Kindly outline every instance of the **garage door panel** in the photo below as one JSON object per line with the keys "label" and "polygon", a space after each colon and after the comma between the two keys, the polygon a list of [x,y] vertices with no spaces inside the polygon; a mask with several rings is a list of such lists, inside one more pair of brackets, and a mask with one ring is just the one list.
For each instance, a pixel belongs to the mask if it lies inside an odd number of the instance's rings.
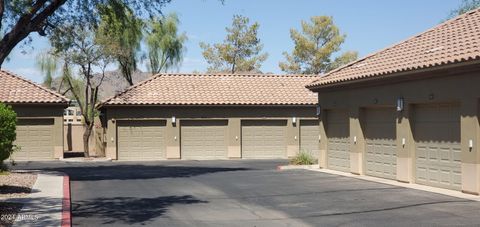
{"label": "garage door panel", "polygon": [[349,125],[349,121],[348,112],[345,110],[328,110],[327,113],[327,122],[326,129],[328,140],[327,146],[328,152],[328,167],[332,169],[346,172],[350,172],[350,158]]}
{"label": "garage door panel", "polygon": [[315,156],[316,157],[318,157],[320,153],[320,146],[319,137],[320,133],[319,122],[318,120],[301,120],[300,123],[300,150],[303,151],[307,152]]}
{"label": "garage door panel", "polygon": [[182,159],[226,159],[228,150],[227,145],[227,130],[228,120],[213,120],[209,121],[191,120],[185,120],[181,122],[181,155]]}
{"label": "garage door panel", "polygon": [[160,121],[146,120],[144,121],[118,121],[117,129],[118,137],[118,156],[119,160],[158,160],[165,159],[166,155],[165,148],[165,131],[166,121]]}
{"label": "garage door panel", "polygon": [[431,104],[429,105],[417,105],[414,109],[414,136],[416,143],[416,179],[417,183],[438,187],[459,190],[461,189],[461,159],[460,136],[460,121],[459,106],[456,104]]}
{"label": "garage door panel", "polygon": [[365,158],[366,174],[372,176],[390,179],[396,179],[396,154],[397,150],[396,141],[396,113],[394,108],[376,108],[374,109],[365,109],[365,122],[363,123],[366,146]]}
{"label": "garage door panel", "polygon": [[242,158],[252,159],[259,158],[286,158],[286,130],[287,120],[247,120],[242,122]]}
{"label": "garage door panel", "polygon": [[12,158],[15,160],[20,161],[49,160],[53,159],[54,145],[53,139],[53,135],[54,119],[19,119],[17,123],[16,134],[17,132],[17,138],[15,142],[16,145],[20,146],[20,150],[12,154]]}

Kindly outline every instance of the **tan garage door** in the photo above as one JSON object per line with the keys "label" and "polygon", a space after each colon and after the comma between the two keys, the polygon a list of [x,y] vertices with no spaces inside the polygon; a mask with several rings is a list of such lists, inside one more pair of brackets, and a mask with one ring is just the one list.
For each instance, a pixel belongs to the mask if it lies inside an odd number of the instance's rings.
{"label": "tan garage door", "polygon": [[327,146],[328,152],[328,158],[327,156],[328,167],[331,169],[347,172],[350,172],[350,157],[349,150],[350,152],[349,131],[349,119],[348,114],[346,110],[328,110],[327,113],[327,131],[326,129],[328,140]]}
{"label": "tan garage door", "polygon": [[364,126],[365,130],[366,148],[365,163],[366,161],[366,174],[373,176],[391,179],[396,179],[396,163],[397,159],[396,152],[396,113],[394,108],[380,108],[376,109],[367,109],[365,112],[365,119]]}
{"label": "tan garage door", "polygon": [[53,159],[54,149],[53,133],[54,119],[19,119],[17,125],[16,131],[17,137],[15,144],[19,145],[21,149],[13,154],[13,159],[17,161],[28,161],[49,160]]}
{"label": "tan garage door", "polygon": [[414,136],[416,143],[416,183],[450,189],[461,190],[461,158],[460,135],[460,121],[459,106],[454,104],[436,104],[432,105],[419,105],[414,107]]}
{"label": "tan garage door", "polygon": [[166,158],[165,137],[165,130],[166,122],[164,121],[144,120],[146,121],[118,121],[117,131],[118,135],[118,160],[160,160]]}
{"label": "tan garage door", "polygon": [[300,123],[300,150],[303,151],[307,152],[311,154],[317,159],[320,153],[320,142],[319,137],[320,133],[319,122],[318,120],[301,120]]}
{"label": "tan garage door", "polygon": [[181,155],[182,159],[227,159],[227,130],[228,120],[208,120],[202,121],[198,120],[183,120],[181,123]]}
{"label": "tan garage door", "polygon": [[287,120],[248,120],[246,121],[242,121],[242,158],[251,159],[281,158],[286,158],[287,154],[286,131]]}

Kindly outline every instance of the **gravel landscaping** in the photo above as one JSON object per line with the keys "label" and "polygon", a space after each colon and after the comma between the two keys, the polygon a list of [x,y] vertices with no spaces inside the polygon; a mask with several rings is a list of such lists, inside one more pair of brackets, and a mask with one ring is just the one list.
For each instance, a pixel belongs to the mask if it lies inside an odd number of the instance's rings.
{"label": "gravel landscaping", "polygon": [[35,182],[37,177],[37,173],[27,172],[11,172],[9,173],[1,173],[0,176],[0,226],[10,226],[14,221],[18,212],[22,209],[22,204],[18,203],[4,202],[1,201],[10,198],[18,198],[23,197],[30,193],[33,186]]}
{"label": "gravel landscaping", "polygon": [[0,198],[16,198],[25,196],[30,193],[34,183],[35,183],[37,177],[37,173],[27,172],[11,172],[6,174],[0,175]]}

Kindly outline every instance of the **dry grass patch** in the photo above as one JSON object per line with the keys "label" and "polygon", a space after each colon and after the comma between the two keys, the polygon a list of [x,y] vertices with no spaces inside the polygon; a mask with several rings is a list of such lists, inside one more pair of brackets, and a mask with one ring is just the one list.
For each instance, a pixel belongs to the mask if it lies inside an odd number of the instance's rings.
{"label": "dry grass patch", "polygon": [[297,155],[289,160],[289,164],[292,165],[310,165],[317,164],[317,160],[311,153],[304,151],[300,151]]}

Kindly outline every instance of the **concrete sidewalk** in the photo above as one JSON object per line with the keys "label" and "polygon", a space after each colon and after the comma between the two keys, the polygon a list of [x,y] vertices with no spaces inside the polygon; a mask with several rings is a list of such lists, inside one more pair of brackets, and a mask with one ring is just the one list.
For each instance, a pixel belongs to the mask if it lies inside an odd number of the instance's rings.
{"label": "concrete sidewalk", "polygon": [[[22,209],[18,214],[13,225],[14,226],[66,226],[62,221],[65,212],[64,207],[64,180],[65,176],[63,173],[55,172],[39,172],[31,193],[27,197],[21,198],[14,198],[6,200],[8,202],[20,203],[24,204]],[[71,213],[68,209],[68,215]],[[68,220],[68,227],[70,223]]]}
{"label": "concrete sidewalk", "polygon": [[408,188],[430,192],[454,197],[464,199],[480,202],[480,196],[476,195],[468,194],[457,191],[447,189],[439,188],[423,185],[412,183],[407,183],[401,182],[394,180],[386,179],[364,175],[360,175],[327,169],[320,168],[319,165],[301,165],[297,166],[293,165],[289,165],[285,166],[278,166],[277,169],[280,170],[288,170],[301,169],[320,172],[324,173],[337,175],[359,179],[373,182]]}

